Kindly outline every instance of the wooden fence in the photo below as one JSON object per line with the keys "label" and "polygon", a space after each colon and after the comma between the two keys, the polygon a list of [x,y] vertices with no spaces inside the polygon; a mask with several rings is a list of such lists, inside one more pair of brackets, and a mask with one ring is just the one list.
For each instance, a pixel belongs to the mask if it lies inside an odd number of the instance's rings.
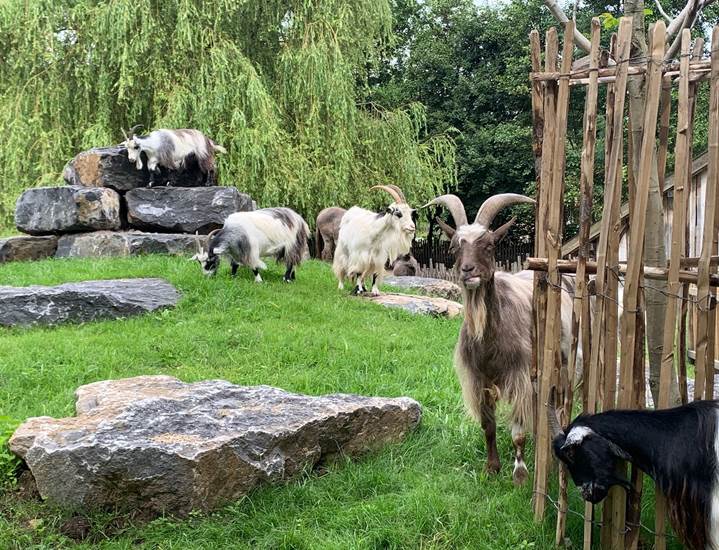
{"label": "wooden fence", "polygon": [[[540,38],[536,30],[530,34],[534,151],[538,177],[535,256],[529,263],[537,272],[535,279],[535,359],[532,373],[535,383],[535,434],[534,511],[537,521],[544,519],[547,502],[557,503],[556,543],[564,542],[568,510],[566,469],[559,468],[558,495],[550,500],[551,449],[546,409],[551,388],[557,387],[561,420],[566,426],[574,412],[574,360],[580,340],[583,348],[583,392],[580,409],[588,413],[617,408],[644,408],[648,348],[644,344],[645,324],[646,296],[653,291],[667,295],[667,303],[657,407],[670,406],[670,387],[677,374],[686,381],[686,325],[688,305],[696,306],[693,334],[696,344],[695,399],[713,398],[716,327],[715,296],[719,223],[719,54],[719,26],[714,29],[712,59],[703,59],[703,42],[698,38],[692,50],[689,30],[682,31],[680,62],[664,62],[666,26],[661,20],[652,25],[648,55],[631,59],[632,17],[623,17],[608,54],[600,52],[600,21],[592,20],[589,62],[573,69],[573,21],[566,22],[561,59],[556,28],[546,32],[543,68]],[[583,548],[591,549],[598,533],[602,548],[637,548],[643,527],[640,522],[642,473],[633,467],[630,478],[634,489],[628,496],[622,488],[614,487],[600,509],[585,503]],[[710,80],[709,149],[709,180],[703,214],[704,220],[701,254],[699,258],[686,258],[686,190],[691,168],[695,100],[698,86]],[[580,243],[577,261],[561,260],[566,128],[572,87],[586,86],[580,189]],[[671,243],[668,265],[650,268],[643,265],[650,183],[656,158],[660,181],[665,171],[672,108],[676,109],[675,185]],[[605,117],[604,186],[600,236],[594,259],[588,256],[600,84],[606,86]],[[572,319],[572,345],[568,369],[562,369],[560,347],[560,274],[573,273],[578,279]],[[640,121],[626,116],[628,79],[645,79],[646,99]],[[620,201],[624,185],[628,188],[630,215],[627,262],[619,264]],[[653,536],[655,548],[666,549],[666,501],[657,489],[655,525],[644,534]],[[628,123],[644,127],[640,149],[634,151],[630,139],[623,140]],[[595,300],[590,301],[588,275],[596,272],[594,286]],[[620,284],[622,291],[621,332],[618,336]],[[666,289],[651,281],[667,281]],[[694,284],[697,296],[688,294]],[[679,88],[673,99],[672,86]]]}

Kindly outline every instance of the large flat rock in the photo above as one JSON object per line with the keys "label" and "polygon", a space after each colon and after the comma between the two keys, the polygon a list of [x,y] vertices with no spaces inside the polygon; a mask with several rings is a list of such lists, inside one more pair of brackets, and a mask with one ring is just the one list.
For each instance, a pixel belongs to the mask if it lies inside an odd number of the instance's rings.
{"label": "large flat rock", "polygon": [[463,306],[456,302],[439,297],[408,295],[396,293],[386,293],[379,296],[364,295],[363,297],[373,302],[386,307],[402,309],[412,314],[429,315],[453,318],[462,314],[463,310]]}
{"label": "large flat rock", "polygon": [[460,301],[462,293],[460,287],[456,284],[450,281],[435,278],[412,276],[391,276],[384,279],[383,284],[387,285],[400,290],[412,290],[424,295],[433,296],[455,301]]}
{"label": "large flat rock", "polygon": [[42,497],[67,507],[92,508],[136,508],[182,515],[194,510],[210,510],[239,497],[261,484],[282,482],[319,463],[340,454],[354,456],[400,441],[420,422],[421,406],[410,398],[379,398],[340,394],[316,397],[294,394],[269,386],[241,387],[219,379],[188,384],[170,376],[142,376],[128,379],[104,381],[82,386],[76,392],[76,417],[58,419],[47,417],[30,418],[16,430],[9,443],[11,450],[25,460],[33,474]]}
{"label": "large flat rock", "polygon": [[83,231],[120,229],[121,225],[120,214],[120,197],[114,190],[103,188],[86,188],[74,186],[54,187],[32,188],[25,191],[17,200],[15,214],[16,227],[21,231],[33,235],[44,235]]}
{"label": "large flat rock", "polygon": [[175,187],[154,187],[130,190],[126,195],[129,225],[133,228],[148,231],[183,233],[208,233],[214,229],[222,227],[225,219],[234,212],[252,210],[252,200],[247,194],[242,194],[234,187],[179,188]]}
{"label": "large flat rock", "polygon": [[[70,185],[89,187],[107,187],[123,192],[132,189],[149,185],[150,179],[146,158],[143,152],[143,170],[137,170],[134,163],[129,162],[126,148],[122,146],[94,148],[80,153],[66,165],[63,175],[66,182]],[[163,169],[161,177],[157,180],[156,184],[169,185],[176,187],[200,187],[206,185],[206,176],[200,171],[195,162],[183,170],[176,171]],[[212,184],[216,183],[213,179]]]}
{"label": "large flat rock", "polygon": [[116,256],[130,256],[146,254],[169,254],[178,255],[196,253],[197,241],[204,247],[207,236],[197,236],[185,234],[151,233],[135,231],[119,232],[99,231],[90,233],[63,235],[59,240],[57,248],[56,257],[61,258],[74,258]]}
{"label": "large flat rock", "polygon": [[68,322],[84,322],[102,319],[113,319],[137,315],[176,305],[180,296],[179,292],[169,283],[162,279],[139,278],[90,281],[63,284],[56,286],[40,286],[18,287],[0,286],[0,326],[10,326],[51,325]]}
{"label": "large flat rock", "polygon": [[15,261],[19,261],[38,260],[54,256],[58,243],[58,236],[15,236],[2,239],[0,239],[0,263]]}

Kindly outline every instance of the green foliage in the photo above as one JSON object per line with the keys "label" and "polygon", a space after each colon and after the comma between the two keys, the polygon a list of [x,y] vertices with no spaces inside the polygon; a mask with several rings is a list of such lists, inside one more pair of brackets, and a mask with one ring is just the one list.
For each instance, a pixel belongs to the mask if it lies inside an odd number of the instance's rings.
{"label": "green foliage", "polygon": [[327,205],[386,200],[367,188],[376,183],[395,183],[402,186],[410,200],[417,202],[455,182],[453,142],[446,136],[425,134],[426,114],[421,105],[408,104],[391,111],[367,103],[367,74],[392,38],[390,0],[268,0],[263,2],[178,0],[48,1],[8,0],[0,4],[0,46],[4,56],[0,68],[0,129],[5,137],[0,153],[0,226],[10,224],[15,199],[25,186],[60,183],[63,164],[81,149],[121,141],[120,129],[140,122],[147,127],[198,127],[230,151],[219,159],[221,180],[248,192],[263,205],[285,204],[312,218],[318,209]]}
{"label": "green foliage", "polygon": [[20,464],[20,459],[9,450],[7,443],[14,430],[17,426],[20,423],[14,419],[7,416],[0,416],[0,488],[14,485],[16,481],[16,472]]}

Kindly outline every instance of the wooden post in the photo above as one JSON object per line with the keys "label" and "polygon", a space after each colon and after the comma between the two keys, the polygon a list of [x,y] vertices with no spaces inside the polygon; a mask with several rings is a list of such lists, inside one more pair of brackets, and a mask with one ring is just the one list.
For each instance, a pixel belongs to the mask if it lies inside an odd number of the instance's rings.
{"label": "wooden post", "polygon": [[[715,68],[719,62],[719,55],[712,43],[712,72],[710,94],[709,117],[709,173],[706,187],[704,223],[701,256],[698,267],[697,302],[697,309],[695,381],[694,399],[702,399],[713,393],[714,338],[712,322],[710,317],[715,315],[713,300],[714,293],[709,286],[710,268],[710,257],[716,248],[717,230],[717,183],[716,179],[717,171],[716,155],[718,146],[716,133],[717,125],[717,113],[719,106],[716,102],[719,98],[717,90],[717,81]],[[717,34],[717,27],[712,35]]]}
{"label": "wooden post", "polygon": [[[549,207],[549,191],[552,178],[553,159],[556,136],[555,135],[557,88],[556,82],[546,82],[544,90],[543,106],[544,118],[544,127],[539,196],[536,224],[537,239],[535,243],[535,250],[543,251],[546,256],[546,245],[543,232]],[[534,298],[536,314],[535,320],[537,337],[535,347],[539,350],[544,350],[546,309],[547,301],[547,279],[545,274],[540,274],[540,277],[535,276]],[[537,489],[540,467],[545,468],[545,464],[539,464],[536,458],[539,439],[539,424],[545,415],[539,414],[539,410],[542,406],[539,396],[541,382],[539,378],[544,371],[543,364],[543,352],[537,351],[537,377],[536,383],[537,421],[534,425],[535,450],[534,481],[534,505],[536,510],[538,500],[544,505],[546,486],[540,494]],[[547,71],[556,70],[557,66],[558,46],[557,28],[552,27],[546,32],[545,53],[545,67]]]}
{"label": "wooden post", "polygon": [[[583,312],[588,310],[589,298],[587,291],[586,263],[588,258],[588,246],[592,214],[593,177],[596,145],[596,132],[598,89],[598,73],[600,57],[601,24],[598,18],[593,18],[591,23],[590,82],[586,98],[583,128],[583,147],[581,159],[580,193],[581,197],[580,214],[579,254],[575,296],[573,301],[571,349],[565,375],[561,377],[561,383],[564,387],[563,421],[567,423],[571,420],[574,378],[576,367],[580,323],[588,328],[589,316],[583,316]],[[565,466],[561,464],[559,475],[559,505],[555,541],[558,546],[562,543],[565,535],[568,504],[567,497],[568,472]],[[584,382],[589,384],[590,403],[596,404],[598,369],[583,369]],[[585,506],[585,520],[584,547],[591,550],[592,534],[592,518],[593,506],[588,502]],[[582,364],[588,364],[588,358]],[[584,350],[590,351],[588,345]]]}
{"label": "wooden post", "polygon": [[[550,211],[545,221],[547,246],[547,255],[549,263],[548,279],[550,286],[547,301],[545,339],[538,407],[546,407],[552,380],[558,371],[561,360],[561,311],[561,277],[556,268],[556,264],[561,254],[561,219],[563,198],[565,155],[565,141],[570,89],[568,76],[571,69],[573,48],[574,22],[570,20],[565,25],[562,64],[562,73],[567,75],[559,81],[556,112],[555,142],[552,161],[552,176],[549,197]],[[538,422],[535,465],[535,493],[534,506],[535,520],[540,521],[544,518],[548,474],[550,445],[547,418],[547,414],[538,414]]]}
{"label": "wooden post", "polygon": [[[535,251],[544,253],[542,236],[540,234],[540,212],[542,183],[541,179],[542,171],[542,159],[544,128],[544,85],[538,81],[533,81],[531,89],[532,95],[533,141],[533,151],[535,162],[535,175],[537,208],[535,214]],[[538,317],[541,273],[534,276],[533,307],[533,320],[532,329],[534,342],[543,342],[543,338],[539,339]],[[532,30],[529,36],[530,40],[532,71],[538,73],[541,69],[541,48],[538,31]],[[537,378],[539,370],[539,364],[538,349],[543,349],[538,345],[534,345],[532,352],[532,362],[530,375],[533,387],[537,387]],[[537,396],[535,391],[532,397],[532,414],[533,420],[532,425],[536,435],[537,417]],[[546,307],[546,296],[542,303],[542,307]],[[554,58],[556,64],[556,52]]]}
{"label": "wooden post", "polygon": [[[644,115],[644,132],[641,146],[639,170],[636,179],[636,188],[631,209],[629,252],[625,281],[624,306],[622,325],[622,345],[620,367],[620,386],[619,401],[622,408],[633,408],[637,407],[637,393],[633,386],[634,380],[639,376],[638,384],[644,384],[644,343],[638,332],[642,333],[643,312],[640,316],[641,299],[639,291],[642,278],[642,264],[646,215],[652,164],[654,160],[657,123],[657,114],[662,81],[662,60],[664,55],[666,28],[663,20],[658,20],[653,27],[650,40],[651,56],[647,68],[646,97]],[[627,533],[625,544],[630,548],[634,547],[638,539],[638,529],[630,529]],[[635,518],[639,508],[638,498],[630,500],[629,512],[631,517]],[[641,490],[641,475],[637,472],[633,477],[635,488]]]}

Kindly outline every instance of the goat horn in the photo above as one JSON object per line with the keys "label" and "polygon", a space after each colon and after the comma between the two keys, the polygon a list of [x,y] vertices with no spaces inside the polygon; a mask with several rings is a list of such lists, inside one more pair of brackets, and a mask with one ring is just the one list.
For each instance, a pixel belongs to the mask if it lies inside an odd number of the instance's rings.
{"label": "goat horn", "polygon": [[398,193],[398,188],[394,188],[397,186],[381,185],[377,185],[370,188],[371,189],[380,189],[385,191],[390,194],[393,198],[395,203],[400,204],[406,202],[400,191]]}
{"label": "goat horn", "polygon": [[521,203],[535,203],[535,200],[526,196],[513,193],[506,193],[493,196],[484,201],[478,212],[474,223],[488,228],[499,211],[508,206]]}
{"label": "goat horn", "polygon": [[550,432],[550,438],[552,440],[563,432],[560,423],[557,413],[555,401],[556,388],[552,386],[547,405],[548,424]]}
{"label": "goat horn", "polygon": [[126,131],[121,127],[120,129],[124,136],[126,141],[130,139]]}
{"label": "goat horn", "polygon": [[399,196],[401,200],[399,203],[405,203],[407,202],[405,197],[402,191],[397,185],[391,184],[387,184],[387,187],[389,187],[395,190],[395,191]]}
{"label": "goat horn", "polygon": [[202,250],[200,241],[199,236],[199,234],[196,230],[195,237],[195,241],[197,252],[198,254],[202,253]]}
{"label": "goat horn", "polygon": [[439,205],[443,206],[449,210],[457,228],[468,223],[466,212],[463,204],[460,198],[452,194],[446,194],[437,197],[422,207],[425,208],[431,205]]}
{"label": "goat horn", "polygon": [[134,135],[137,130],[142,128],[145,127],[141,124],[137,124],[132,127],[129,132],[132,135]]}

